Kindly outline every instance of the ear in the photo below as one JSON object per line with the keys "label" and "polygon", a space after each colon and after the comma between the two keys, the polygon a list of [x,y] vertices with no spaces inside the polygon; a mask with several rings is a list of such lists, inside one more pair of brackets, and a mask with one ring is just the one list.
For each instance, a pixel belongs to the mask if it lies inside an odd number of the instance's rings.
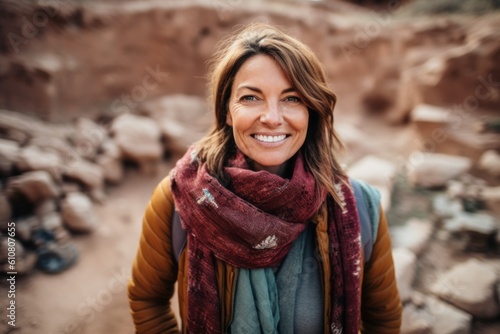
{"label": "ear", "polygon": [[229,107],[226,114],[226,123],[228,126],[232,126],[233,125],[231,113],[229,109]]}

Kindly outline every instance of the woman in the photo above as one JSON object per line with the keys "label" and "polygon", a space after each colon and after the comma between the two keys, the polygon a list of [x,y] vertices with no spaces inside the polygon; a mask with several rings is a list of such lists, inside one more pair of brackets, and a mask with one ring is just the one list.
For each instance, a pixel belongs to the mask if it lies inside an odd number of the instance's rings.
{"label": "woman", "polygon": [[[169,303],[177,280],[182,333],[399,333],[401,306],[395,281],[387,223],[378,203],[378,197],[368,185],[362,187],[373,218],[370,225],[372,248],[361,237],[359,206],[348,178],[336,158],[333,150],[341,146],[333,128],[333,113],[336,97],[328,86],[323,69],[311,50],[295,39],[268,25],[251,25],[229,40],[216,56],[212,66],[211,82],[216,120],[213,130],[193,147],[178,161],[174,170],[156,188],[143,219],[143,232],[129,287],[130,306],[137,333],[175,333],[179,330]],[[179,239],[175,232],[178,216],[187,236]],[[367,261],[366,248],[371,254]]]}

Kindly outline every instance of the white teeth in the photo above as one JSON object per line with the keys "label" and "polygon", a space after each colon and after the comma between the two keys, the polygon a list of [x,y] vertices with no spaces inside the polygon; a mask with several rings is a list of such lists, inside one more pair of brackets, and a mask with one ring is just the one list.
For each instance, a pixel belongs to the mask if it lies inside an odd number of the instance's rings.
{"label": "white teeth", "polygon": [[258,140],[264,142],[276,142],[284,140],[286,137],[286,135],[272,136],[258,135],[253,136]]}

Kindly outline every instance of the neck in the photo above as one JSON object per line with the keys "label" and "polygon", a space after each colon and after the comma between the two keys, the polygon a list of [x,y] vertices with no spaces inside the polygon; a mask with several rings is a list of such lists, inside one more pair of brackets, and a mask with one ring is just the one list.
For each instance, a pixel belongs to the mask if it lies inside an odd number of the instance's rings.
{"label": "neck", "polygon": [[266,171],[272,174],[274,174],[279,176],[283,178],[289,178],[292,176],[293,172],[293,159],[291,159],[280,165],[276,166],[263,166],[253,161],[248,159],[249,160],[248,162],[251,168],[255,171]]}

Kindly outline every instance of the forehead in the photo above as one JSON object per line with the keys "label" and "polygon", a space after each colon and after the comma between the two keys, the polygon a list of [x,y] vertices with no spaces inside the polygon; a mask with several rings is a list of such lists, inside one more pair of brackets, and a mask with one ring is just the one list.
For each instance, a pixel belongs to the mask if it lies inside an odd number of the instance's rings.
{"label": "forehead", "polygon": [[265,55],[257,55],[250,58],[242,64],[235,76],[233,88],[237,89],[241,85],[260,85],[265,87],[282,86],[290,87],[291,85],[287,75],[276,61],[272,57]]}

